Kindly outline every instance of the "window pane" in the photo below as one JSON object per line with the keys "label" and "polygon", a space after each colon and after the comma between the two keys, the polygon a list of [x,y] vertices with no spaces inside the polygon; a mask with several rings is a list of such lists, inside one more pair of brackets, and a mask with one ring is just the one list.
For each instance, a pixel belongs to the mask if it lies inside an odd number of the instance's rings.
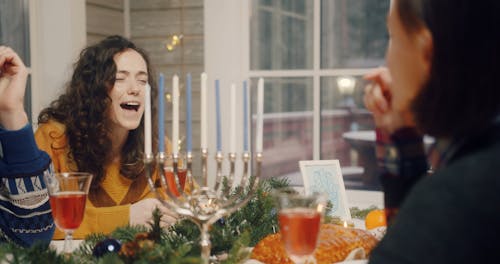
{"label": "window pane", "polygon": [[307,0],[283,1],[276,0],[272,1],[260,1],[254,0],[251,20],[250,57],[251,62],[250,69],[255,70],[299,69],[311,69],[313,60],[313,1]]}
{"label": "window pane", "polygon": [[[29,4],[29,0],[21,0],[17,1],[7,0],[0,0],[0,45],[5,45],[10,47],[16,51],[28,68],[31,64],[30,59],[29,19],[29,12],[28,8]],[[24,106],[30,122],[32,121],[31,112],[31,77],[30,75],[27,84],[24,101]]]}
{"label": "window pane", "polygon": [[273,5],[273,0],[260,0],[260,5],[271,6]]}
{"label": "window pane", "polygon": [[[376,172],[375,145],[373,132],[374,126],[372,115],[364,107],[362,98],[364,88],[367,83],[359,76],[340,76],[338,77],[326,77],[321,79],[321,102],[322,106],[321,117],[321,159],[339,159],[342,169],[346,188],[351,189],[380,189]],[[373,140],[363,141],[361,145],[360,143],[352,140],[368,135],[373,135]]]}
{"label": "window pane", "polygon": [[389,6],[389,0],[322,0],[321,17],[321,68],[360,68],[375,67],[384,64],[384,56],[388,38],[386,27],[386,16]]}
{"label": "window pane", "polygon": [[[262,173],[264,177],[275,177],[286,176],[290,179],[292,184],[302,184],[298,163],[299,160],[308,160],[312,159],[313,148],[312,137],[313,121],[312,108],[313,110],[312,78],[266,78],[264,88],[264,109],[263,146],[264,156]],[[254,106],[252,113],[255,115],[256,111],[256,90],[257,79],[252,79],[252,106]],[[255,122],[254,122],[252,131],[255,132]]]}
{"label": "window pane", "polygon": [[283,10],[284,10],[297,13],[297,14],[301,14],[305,15],[307,10],[306,9],[306,5],[305,1],[287,0],[282,0],[281,3],[282,8],[283,6]]}
{"label": "window pane", "polygon": [[29,30],[29,21],[28,0],[13,1],[11,0],[0,0],[0,44],[12,47],[19,55],[24,62],[26,66],[30,67]]}

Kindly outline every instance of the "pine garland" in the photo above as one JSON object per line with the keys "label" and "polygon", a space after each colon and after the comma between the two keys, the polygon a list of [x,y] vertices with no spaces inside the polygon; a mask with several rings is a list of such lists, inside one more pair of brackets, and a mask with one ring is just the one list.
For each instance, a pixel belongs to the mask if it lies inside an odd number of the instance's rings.
{"label": "pine garland", "polygon": [[365,219],[368,213],[374,210],[379,209],[377,206],[373,206],[373,205],[365,209],[359,209],[358,207],[354,207],[350,208],[351,217],[354,218],[361,219]]}
{"label": "pine garland", "polygon": [[38,243],[34,245],[28,249],[18,246],[12,243],[5,243],[0,246],[0,257],[1,263],[18,264],[43,263],[66,264],[70,264],[77,263],[70,259],[66,259],[65,256],[57,254],[55,250],[47,250],[48,244]]}
{"label": "pine garland", "polygon": [[[149,263],[195,264],[201,262],[200,255],[201,250],[199,244],[200,231],[194,223],[188,220],[181,220],[167,229],[160,228],[161,214],[159,210],[154,210],[153,215],[153,221],[146,226],[128,226],[118,228],[107,236],[99,233],[89,235],[70,256],[58,254],[46,244],[37,244],[29,248],[24,248],[8,243],[0,245],[0,257],[1,263],[15,264],[22,263],[53,263],[58,264],[89,263],[110,263],[114,264]],[[254,196],[246,205],[229,216],[221,219],[212,226],[210,232],[213,256],[223,256],[219,263],[226,264],[233,264],[240,263],[249,257],[250,253],[247,249],[254,246],[267,235],[277,232],[279,228],[276,209],[271,193],[275,190],[294,192],[287,179],[269,179],[260,182]],[[119,240],[122,244],[122,248],[119,253],[108,253],[99,258],[93,255],[93,251],[97,244],[108,238]],[[365,210],[350,208],[354,218],[364,218],[368,212],[376,208],[372,207]],[[250,190],[246,189],[242,194],[234,190],[231,195],[247,195]],[[326,222],[336,222],[335,218],[327,217]],[[224,188],[229,188],[226,181],[224,181]],[[327,207],[331,208],[331,204]]]}

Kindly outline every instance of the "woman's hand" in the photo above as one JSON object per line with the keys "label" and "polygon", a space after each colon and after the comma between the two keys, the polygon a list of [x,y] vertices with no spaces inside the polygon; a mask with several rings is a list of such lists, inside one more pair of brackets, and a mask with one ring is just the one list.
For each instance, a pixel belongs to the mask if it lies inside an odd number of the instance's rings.
{"label": "woman's hand", "polygon": [[364,102],[367,109],[373,113],[376,127],[381,129],[387,133],[391,134],[400,128],[404,127],[415,126],[410,109],[406,110],[403,112],[399,111],[395,111],[391,105],[391,85],[392,81],[391,76],[387,68],[382,67],[376,69],[364,76],[363,78],[372,82],[365,87]]}
{"label": "woman's hand", "polygon": [[17,130],[23,127],[29,121],[24,110],[24,97],[26,84],[27,80],[28,72],[24,64],[20,58],[11,48],[4,46],[0,46],[0,123],[6,130]]}
{"label": "woman's hand", "polygon": [[153,198],[147,198],[131,205],[130,208],[129,225],[143,225],[148,223],[152,221],[152,213],[155,208],[161,209],[162,216],[161,227],[167,227],[175,223],[178,217],[178,215],[167,208],[157,199]]}

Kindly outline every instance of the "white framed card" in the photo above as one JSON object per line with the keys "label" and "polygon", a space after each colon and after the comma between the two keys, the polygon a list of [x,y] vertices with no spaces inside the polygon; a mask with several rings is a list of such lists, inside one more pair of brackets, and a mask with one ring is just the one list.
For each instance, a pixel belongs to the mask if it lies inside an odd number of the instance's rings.
{"label": "white framed card", "polygon": [[303,161],[299,161],[299,164],[303,180],[305,195],[317,192],[325,193],[332,204],[332,209],[329,215],[339,217],[344,220],[351,220],[351,216],[349,208],[339,160],[307,160]]}

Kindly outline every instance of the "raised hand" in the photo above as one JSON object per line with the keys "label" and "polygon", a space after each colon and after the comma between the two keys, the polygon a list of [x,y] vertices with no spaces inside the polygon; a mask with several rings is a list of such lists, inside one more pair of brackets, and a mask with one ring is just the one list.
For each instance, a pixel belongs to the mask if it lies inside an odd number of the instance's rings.
{"label": "raised hand", "polygon": [[392,81],[391,76],[387,68],[382,67],[376,69],[364,76],[365,79],[372,82],[365,87],[364,101],[366,108],[373,113],[376,127],[381,129],[390,134],[391,134],[398,129],[404,127],[411,127],[415,126],[410,109],[396,111],[392,105],[392,94],[391,89]]}
{"label": "raised hand", "polygon": [[155,208],[159,208],[163,216],[162,217],[161,226],[166,227],[174,224],[177,218],[177,214],[171,211],[162,204],[158,199],[152,198],[147,198],[135,203],[130,206],[130,210],[129,225],[142,225],[146,224],[152,220],[152,213]]}
{"label": "raised hand", "polygon": [[0,123],[6,130],[16,130],[22,128],[28,121],[27,115],[24,109],[24,98],[28,72],[23,62],[17,54],[17,53],[10,48],[5,46],[0,46]]}

